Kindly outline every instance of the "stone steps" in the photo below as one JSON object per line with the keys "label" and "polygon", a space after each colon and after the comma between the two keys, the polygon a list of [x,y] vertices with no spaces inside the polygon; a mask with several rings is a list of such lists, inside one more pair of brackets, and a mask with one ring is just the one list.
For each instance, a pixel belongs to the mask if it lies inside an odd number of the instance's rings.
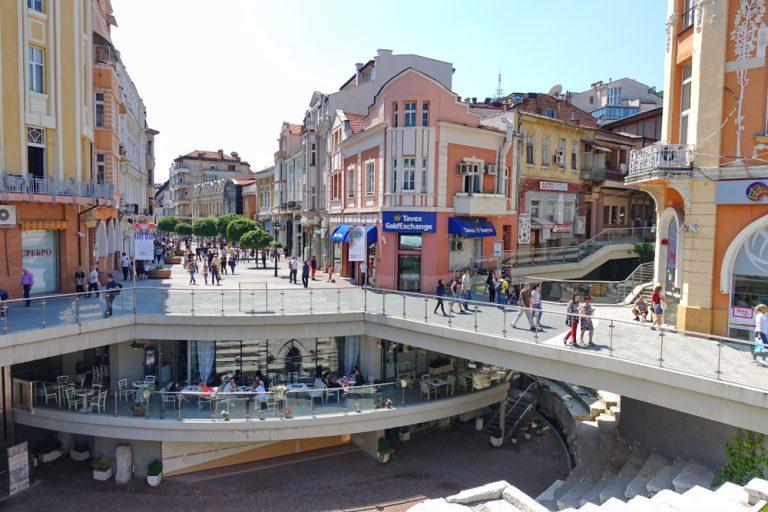
{"label": "stone steps", "polygon": [[602,474],[601,480],[592,487],[593,488],[580,499],[580,504],[583,505],[589,502],[599,504],[600,502],[600,495],[611,483],[618,475],[624,465],[625,465],[631,454],[631,449],[622,442],[618,442],[612,454],[611,460],[606,466]]}
{"label": "stone steps", "polygon": [[674,489],[673,480],[680,472],[685,467],[686,461],[679,459],[674,462],[658,470],[653,478],[647,483],[646,488],[649,497],[653,496],[657,493],[669,489]]}
{"label": "stone steps", "polygon": [[648,457],[645,453],[635,448],[625,464],[620,471],[618,475],[599,495],[600,503],[605,503],[609,498],[625,499],[625,493],[627,485],[635,478],[646,461]]}
{"label": "stone steps", "polygon": [[639,495],[649,497],[646,486],[656,475],[662,468],[670,465],[669,461],[662,456],[656,453],[652,453],[648,458],[635,477],[630,481],[625,490],[625,497],[627,500]]}
{"label": "stone steps", "polygon": [[673,478],[673,484],[674,490],[678,493],[683,493],[691,489],[696,486],[708,488],[710,487],[714,478],[714,473],[701,464],[694,460],[689,460],[679,474]]}

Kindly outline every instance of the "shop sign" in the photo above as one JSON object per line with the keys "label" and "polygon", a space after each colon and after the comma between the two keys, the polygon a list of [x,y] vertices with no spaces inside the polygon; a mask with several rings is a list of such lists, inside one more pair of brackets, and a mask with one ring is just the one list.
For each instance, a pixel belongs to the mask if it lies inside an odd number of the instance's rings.
{"label": "shop sign", "polygon": [[732,315],[734,318],[747,319],[753,319],[753,312],[752,308],[747,307],[733,306],[732,309]]}
{"label": "shop sign", "polygon": [[410,211],[400,212],[386,211],[382,213],[383,231],[406,233],[432,233],[436,232],[436,212],[416,212]]}
{"label": "shop sign", "polygon": [[529,245],[531,242],[531,213],[520,213],[518,216],[518,226],[517,241],[518,245]]}
{"label": "shop sign", "polygon": [[494,256],[495,258],[499,258],[503,257],[503,241],[494,241]]}
{"label": "shop sign", "polygon": [[28,488],[29,486],[29,459],[27,441],[7,448],[9,480],[9,497]]}
{"label": "shop sign", "polygon": [[348,261],[366,261],[367,243],[367,231],[365,226],[352,226],[349,231],[349,246]]}
{"label": "shop sign", "polygon": [[568,192],[568,183],[557,182],[539,181],[539,189],[549,191]]}
{"label": "shop sign", "polygon": [[557,233],[570,233],[573,229],[573,223],[569,221],[567,222],[557,223],[552,226],[552,232]]}
{"label": "shop sign", "polygon": [[754,180],[737,180],[733,181],[718,181],[716,185],[716,204],[768,204],[768,181]]}
{"label": "shop sign", "polygon": [[53,256],[53,250],[50,248],[34,248],[32,249],[22,249],[22,257],[48,257]]}

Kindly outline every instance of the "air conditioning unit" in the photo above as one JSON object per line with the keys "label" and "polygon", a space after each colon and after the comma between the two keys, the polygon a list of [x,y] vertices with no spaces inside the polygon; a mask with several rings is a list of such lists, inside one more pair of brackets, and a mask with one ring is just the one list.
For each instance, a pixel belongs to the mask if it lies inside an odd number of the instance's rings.
{"label": "air conditioning unit", "polygon": [[16,206],[6,205],[0,205],[0,226],[7,227],[11,227],[17,225],[16,214]]}
{"label": "air conditioning unit", "polygon": [[485,173],[492,176],[496,176],[497,174],[497,166],[493,164],[487,164],[485,167]]}
{"label": "air conditioning unit", "polygon": [[555,154],[553,159],[555,164],[562,166],[564,165],[564,156],[561,154]]}

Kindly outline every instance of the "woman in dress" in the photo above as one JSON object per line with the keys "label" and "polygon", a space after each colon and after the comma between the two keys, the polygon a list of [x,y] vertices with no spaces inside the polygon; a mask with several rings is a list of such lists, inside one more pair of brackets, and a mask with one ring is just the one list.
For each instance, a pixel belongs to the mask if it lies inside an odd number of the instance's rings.
{"label": "woman in dress", "polygon": [[653,320],[651,329],[655,330],[655,326],[661,326],[662,321],[663,317],[664,308],[663,304],[664,300],[662,296],[662,286],[656,286],[651,299],[652,305]]}
{"label": "woman in dress", "polygon": [[589,331],[589,339],[588,346],[594,346],[593,339],[593,334],[594,330],[593,321],[591,317],[595,309],[591,305],[591,297],[588,295],[584,297],[584,304],[579,309],[579,313],[581,316],[580,325],[581,323],[581,330],[580,339],[581,345],[584,345],[584,333]]}
{"label": "woman in dress", "polygon": [[573,295],[572,298],[567,307],[566,324],[569,328],[569,330],[563,340],[564,345],[568,345],[569,339],[572,339],[572,347],[577,347],[577,332],[579,321],[580,300],[578,295]]}

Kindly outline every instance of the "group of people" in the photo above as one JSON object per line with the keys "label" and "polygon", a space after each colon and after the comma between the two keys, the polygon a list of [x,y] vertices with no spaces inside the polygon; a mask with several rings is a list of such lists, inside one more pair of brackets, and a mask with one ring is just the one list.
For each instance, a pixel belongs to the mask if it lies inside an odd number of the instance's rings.
{"label": "group of people", "polygon": [[[74,281],[76,293],[81,294],[81,298],[90,298],[94,297],[98,298],[100,291],[100,272],[97,265],[94,265],[87,276],[83,271],[82,266],[78,266],[74,276]],[[106,305],[106,309],[104,314],[105,318],[113,315],[113,304],[122,289],[122,285],[116,281],[113,273],[106,273],[107,279],[104,296]],[[124,275],[124,282],[128,277]],[[85,288],[87,280],[87,293]],[[25,292],[25,298],[29,294]],[[30,301],[26,301],[28,306]]]}
{"label": "group of people", "polygon": [[189,285],[197,285],[196,275],[201,272],[205,283],[208,286],[210,276],[210,285],[215,285],[220,286],[222,278],[222,274],[228,274],[227,266],[231,275],[235,275],[235,269],[239,260],[240,254],[238,249],[227,250],[226,248],[204,247],[199,246],[194,253],[187,247],[188,252],[185,258],[184,267],[190,276]]}
{"label": "group of people", "polygon": [[[297,277],[300,264],[302,268],[301,278],[303,287],[308,289],[309,280],[316,281],[317,264],[317,260],[316,256],[312,256],[311,259],[305,259],[301,264],[296,256],[291,256],[288,263],[289,269],[289,283],[298,284]],[[330,280],[330,274],[329,275],[329,282]]]}
{"label": "group of people", "polygon": [[656,286],[651,297],[651,304],[649,305],[646,299],[642,294],[638,296],[632,306],[632,313],[634,316],[633,320],[645,323],[650,320],[653,323],[651,329],[655,329],[661,326],[663,319],[664,312],[666,308],[666,302],[663,295],[661,286]]}
{"label": "group of people", "polygon": [[[564,345],[568,346],[570,339],[572,348],[586,347],[590,347],[594,346],[593,339],[594,329],[594,325],[592,317],[594,313],[594,308],[591,303],[592,299],[588,294],[583,297],[583,305],[580,301],[580,295],[573,294],[571,301],[567,304],[565,323],[569,328],[563,340]],[[585,346],[584,341],[585,333],[588,333],[588,342]],[[579,341],[577,341],[577,333],[580,327],[580,334]]]}

